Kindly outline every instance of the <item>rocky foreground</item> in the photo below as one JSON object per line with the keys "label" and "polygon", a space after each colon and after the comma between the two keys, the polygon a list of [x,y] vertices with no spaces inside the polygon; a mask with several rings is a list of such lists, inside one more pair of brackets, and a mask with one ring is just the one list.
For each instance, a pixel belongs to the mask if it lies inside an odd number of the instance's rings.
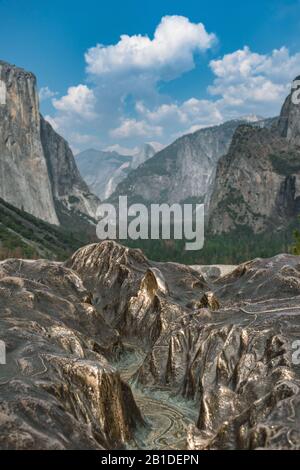
{"label": "rocky foreground", "polygon": [[[113,242],[104,242],[79,249],[64,265],[48,261],[7,260],[0,263],[0,339],[6,342],[6,365],[0,365],[0,449],[106,449],[141,446],[141,435],[146,440],[150,427],[135,390],[165,391],[171,399],[181,403],[183,415],[190,408],[197,417],[186,431],[183,448],[198,449],[245,449],[268,448],[291,449],[300,448],[300,369],[294,344],[300,337],[300,258],[284,254],[268,260],[258,259],[239,266],[227,275],[214,280],[210,276],[204,277],[198,269],[173,263],[155,263],[148,260],[141,251],[126,248]],[[125,380],[131,378],[120,375],[117,364],[134,349],[144,352],[137,370],[132,370],[131,387]],[[169,443],[162,441],[166,449]]]}

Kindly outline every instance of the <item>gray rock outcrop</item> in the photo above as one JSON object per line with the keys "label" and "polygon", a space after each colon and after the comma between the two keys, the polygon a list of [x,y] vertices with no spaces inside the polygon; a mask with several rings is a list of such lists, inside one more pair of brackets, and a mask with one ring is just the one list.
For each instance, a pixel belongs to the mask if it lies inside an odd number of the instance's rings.
{"label": "gray rock outcrop", "polygon": [[292,103],[290,93],[284,104],[278,121],[270,128],[264,128],[241,126],[236,130],[231,145],[227,154],[221,158],[218,164],[211,200],[209,214],[209,228],[211,233],[216,234],[233,231],[239,227],[248,227],[255,233],[263,232],[269,229],[283,230],[299,214],[300,204],[300,123],[300,106]]}

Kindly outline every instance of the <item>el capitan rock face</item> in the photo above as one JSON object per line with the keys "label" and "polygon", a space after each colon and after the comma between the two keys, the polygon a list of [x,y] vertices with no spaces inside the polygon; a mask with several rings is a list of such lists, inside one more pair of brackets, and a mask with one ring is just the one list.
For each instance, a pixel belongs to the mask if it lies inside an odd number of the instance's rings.
{"label": "el capitan rock face", "polygon": [[39,114],[39,106],[35,76],[31,73],[0,60],[0,197],[9,203],[41,219],[57,225],[61,222],[57,209],[57,203],[61,203],[67,211],[74,211],[88,219],[94,217],[97,206],[99,202],[96,196],[92,195],[78,172],[73,155],[68,145]]}
{"label": "el capitan rock face", "polygon": [[35,75],[1,61],[0,62],[0,82],[1,86],[0,113],[0,197],[11,204],[53,224],[59,224],[54,205],[52,189],[48,173],[47,165],[40,137],[40,118]]}

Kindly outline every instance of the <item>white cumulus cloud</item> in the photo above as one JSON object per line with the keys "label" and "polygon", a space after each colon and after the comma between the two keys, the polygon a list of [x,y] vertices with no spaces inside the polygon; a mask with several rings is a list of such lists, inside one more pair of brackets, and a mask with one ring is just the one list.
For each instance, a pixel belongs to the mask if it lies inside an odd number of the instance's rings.
{"label": "white cumulus cloud", "polygon": [[120,75],[135,72],[149,73],[159,79],[168,80],[172,79],[186,71],[191,70],[194,66],[194,54],[211,48],[216,41],[216,36],[212,33],[208,33],[202,23],[197,24],[190,22],[187,17],[175,16],[166,16],[162,18],[154,33],[153,40],[147,36],[137,35],[130,36],[126,35],[122,35],[118,43],[114,45],[107,46],[99,44],[95,47],[89,49],[85,55],[87,66],[87,71],[93,75],[100,76],[111,74],[116,74]]}
{"label": "white cumulus cloud", "polygon": [[210,94],[214,96],[220,95],[223,99],[219,106],[235,108],[240,108],[241,112],[252,110],[257,106],[257,112],[261,112],[265,115],[277,113],[280,105],[290,89],[291,81],[299,74],[300,66],[300,52],[290,56],[289,50],[285,47],[273,50],[270,54],[259,54],[251,51],[246,45],[243,49],[225,55],[220,59],[210,61],[210,67],[216,77],[212,86],[209,87]]}
{"label": "white cumulus cloud", "polygon": [[[54,109],[53,116],[47,118],[71,143],[82,149],[94,145],[115,149],[126,149],[126,154],[130,153],[129,147],[135,149],[145,141],[158,140],[165,145],[180,135],[245,115],[254,114],[266,117],[278,115],[284,99],[289,91],[291,82],[300,72],[300,53],[291,54],[285,46],[263,54],[252,50],[247,46],[224,55],[209,62],[207,56],[203,55],[212,74],[212,80],[206,91],[200,89],[182,101],[176,100],[176,92],[174,97],[162,95],[161,83],[173,80],[196,67],[196,56],[214,48],[217,38],[215,34],[207,31],[203,23],[193,23],[186,16],[164,16],[157,26],[152,36],[138,34],[130,36],[123,34],[118,42],[108,45],[99,44],[87,50],[85,56],[88,85],[82,84],[70,87],[62,98],[52,97]],[[46,88],[40,93],[50,97],[51,91]],[[197,67],[203,67],[203,59],[200,65],[197,61]]]}
{"label": "white cumulus cloud", "polygon": [[[84,147],[84,137],[80,143],[75,136],[82,135],[99,134],[101,139],[107,146],[117,144],[119,140],[126,140],[127,145],[140,145],[142,140],[160,139],[164,140],[175,122],[175,129],[172,129],[171,134],[181,128],[189,128],[194,122],[192,104],[163,104],[165,99],[159,92],[159,82],[175,79],[195,67],[195,57],[213,47],[217,40],[216,35],[207,31],[202,23],[193,23],[187,17],[173,15],[163,17],[157,26],[152,37],[138,34],[130,36],[123,34],[117,43],[109,45],[99,44],[87,50],[85,55],[87,76],[90,86],[83,84],[70,87],[64,97],[52,99],[55,112],[51,119],[57,130],[76,145]],[[145,108],[144,113],[138,110],[139,104]],[[170,125],[166,122],[170,117]]]}
{"label": "white cumulus cloud", "polygon": [[224,119],[220,109],[219,108],[219,103],[209,100],[191,98],[179,104],[177,103],[165,104],[161,105],[151,110],[146,107],[141,101],[136,104],[136,110],[141,118],[152,125],[159,125],[163,130],[163,134],[173,138],[188,132],[192,132],[206,126],[215,125],[221,123]]}
{"label": "white cumulus cloud", "polygon": [[39,97],[40,101],[44,101],[48,99],[52,98],[58,94],[58,93],[53,91],[47,86],[43,87],[39,90]]}
{"label": "white cumulus cloud", "polygon": [[73,86],[68,88],[67,94],[59,99],[53,99],[53,105],[56,110],[66,113],[71,114],[73,113],[85,119],[91,119],[96,116],[95,107],[96,99],[93,90],[89,89],[86,85],[79,84],[78,86]]}
{"label": "white cumulus cloud", "polygon": [[124,119],[120,126],[110,131],[110,135],[114,138],[118,138],[122,139],[127,138],[140,136],[149,138],[153,136],[158,136],[162,134],[162,128],[159,126],[155,126],[150,124],[143,120],[139,121],[135,119]]}

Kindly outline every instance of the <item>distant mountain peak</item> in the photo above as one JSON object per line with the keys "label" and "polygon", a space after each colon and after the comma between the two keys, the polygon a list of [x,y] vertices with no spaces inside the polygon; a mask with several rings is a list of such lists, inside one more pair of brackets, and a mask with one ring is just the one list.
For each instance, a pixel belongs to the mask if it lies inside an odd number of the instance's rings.
{"label": "distant mountain peak", "polygon": [[[156,153],[163,148],[162,144],[155,142],[145,142],[141,147],[132,149],[121,148],[118,144],[102,150],[89,149],[84,151],[77,155],[76,160],[78,164],[80,172],[88,185],[93,192],[99,196],[102,200],[108,198],[113,192],[117,186],[130,172],[149,159]],[[120,154],[116,149],[120,149],[127,153]]]}

